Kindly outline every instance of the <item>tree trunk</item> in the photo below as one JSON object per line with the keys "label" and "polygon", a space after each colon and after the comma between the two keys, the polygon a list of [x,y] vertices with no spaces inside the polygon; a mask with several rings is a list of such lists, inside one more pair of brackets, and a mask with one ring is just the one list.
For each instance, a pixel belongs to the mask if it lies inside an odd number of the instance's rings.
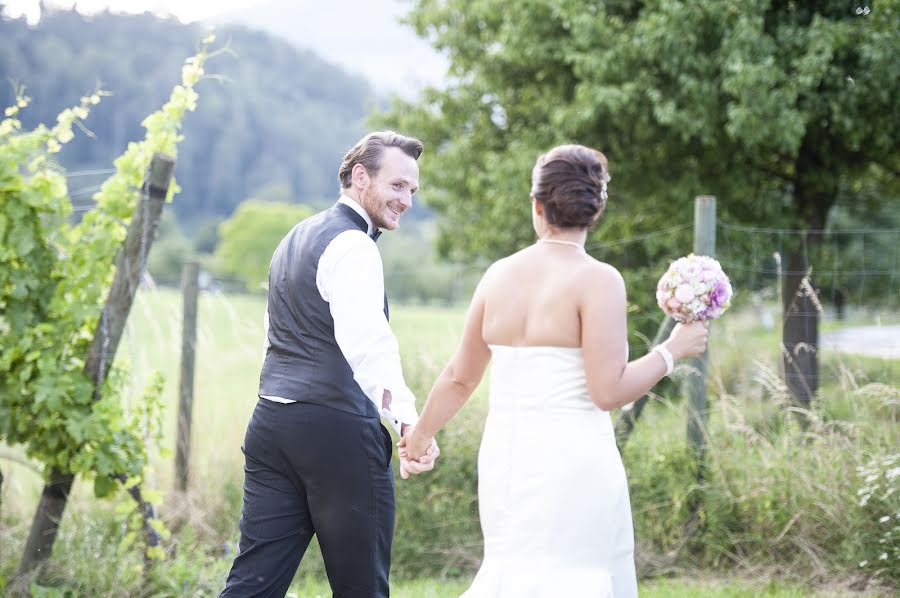
{"label": "tree trunk", "polygon": [[830,209],[835,203],[839,187],[838,169],[831,164],[827,145],[816,130],[809,130],[804,138],[795,163],[795,175],[793,183],[793,202],[794,220],[803,230],[784,250],[784,272],[782,282],[783,319],[782,340],[782,357],[784,381],[796,403],[807,408],[815,396],[819,382],[818,350],[819,346],[818,324],[822,308],[811,278],[813,273],[809,257],[813,248],[821,244],[823,231]]}
{"label": "tree trunk", "polygon": [[74,476],[70,474],[63,474],[56,470],[52,470],[49,481],[44,487],[25,547],[17,576],[24,582],[29,582],[40,573],[41,565],[46,562],[52,549],[67,502],[74,480]]}
{"label": "tree trunk", "polygon": [[818,321],[821,307],[811,281],[807,256],[801,247],[792,247],[786,251],[782,290],[783,310],[782,353],[784,380],[793,398],[803,407],[808,407],[814,397],[818,387]]}
{"label": "tree trunk", "polygon": [[842,289],[837,289],[834,294],[835,316],[837,320],[841,321],[845,320],[845,295]]}

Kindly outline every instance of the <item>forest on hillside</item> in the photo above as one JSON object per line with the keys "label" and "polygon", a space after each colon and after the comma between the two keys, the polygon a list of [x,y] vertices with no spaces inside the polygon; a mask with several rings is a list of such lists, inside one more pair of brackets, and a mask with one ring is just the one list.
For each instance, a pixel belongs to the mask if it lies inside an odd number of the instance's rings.
{"label": "forest on hillside", "polygon": [[[232,213],[237,205],[249,197],[266,196],[278,200],[319,205],[337,196],[336,171],[343,153],[364,131],[363,119],[375,104],[375,95],[367,81],[271,35],[241,27],[217,27],[217,46],[226,49],[208,63],[209,78],[199,84],[199,109],[186,117],[183,144],[175,171],[182,192],[172,208],[181,226],[189,230],[209,229]],[[0,104],[10,106],[21,88],[32,103],[20,114],[25,127],[54,122],[59,111],[78,102],[80,97],[99,89],[109,92],[85,124],[91,133],[78,134],[59,157],[70,174],[69,187],[75,209],[87,210],[104,176],[86,172],[109,169],[130,142],[142,138],[141,120],[161,105],[178,78],[183,60],[195,52],[205,28],[151,15],[99,14],[87,17],[71,9],[47,12],[36,27],[21,19],[0,18]]]}

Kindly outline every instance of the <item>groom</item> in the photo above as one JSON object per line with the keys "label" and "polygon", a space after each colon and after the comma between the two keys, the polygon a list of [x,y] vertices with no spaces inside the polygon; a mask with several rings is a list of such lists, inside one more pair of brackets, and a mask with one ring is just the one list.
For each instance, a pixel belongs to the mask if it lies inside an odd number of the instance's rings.
{"label": "groom", "polygon": [[[270,263],[266,334],[266,353],[260,378],[259,399],[248,426],[244,442],[245,478],[239,549],[221,597],[284,597],[313,534],[317,536],[334,597],[387,597],[395,508],[391,436],[379,420],[382,416],[402,435],[418,420],[413,395],[403,379],[397,343],[389,325],[381,259],[375,243],[382,229],[396,230],[418,187],[418,158],[424,146],[416,139],[387,131],[370,133],[347,152],[338,171],[342,195],[334,206],[296,225],[279,244]],[[434,445],[420,462],[401,461],[402,478],[432,469],[440,450]]]}

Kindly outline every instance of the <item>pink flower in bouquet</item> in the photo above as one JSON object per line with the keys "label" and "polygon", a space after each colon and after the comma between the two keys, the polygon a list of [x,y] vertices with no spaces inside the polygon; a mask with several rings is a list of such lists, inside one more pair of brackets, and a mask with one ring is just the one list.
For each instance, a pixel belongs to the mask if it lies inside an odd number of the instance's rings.
{"label": "pink flower in bouquet", "polygon": [[704,321],[720,317],[729,306],[733,291],[729,280],[718,262],[710,257],[691,254],[673,262],[658,283],[656,295],[658,305],[668,315],[680,322]]}
{"label": "pink flower in bouquet", "polygon": [[695,295],[693,288],[689,285],[683,283],[675,289],[674,297],[681,303],[688,303],[694,299]]}

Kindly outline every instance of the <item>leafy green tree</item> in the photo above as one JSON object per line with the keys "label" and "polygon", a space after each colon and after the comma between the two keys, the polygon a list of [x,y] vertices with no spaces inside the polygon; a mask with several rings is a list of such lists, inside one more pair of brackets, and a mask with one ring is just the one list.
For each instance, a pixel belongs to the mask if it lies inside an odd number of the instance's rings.
{"label": "leafy green tree", "polygon": [[404,221],[399,229],[382,236],[378,242],[384,269],[386,291],[391,302],[401,303],[454,305],[468,299],[480,276],[481,268],[460,264],[453,264],[439,260],[434,249],[432,223],[410,220]]}
{"label": "leafy green tree", "polygon": [[[872,1],[866,9],[844,1],[690,0],[522,0],[511,4],[482,0],[417,0],[409,17],[412,25],[450,58],[452,81],[445,90],[430,90],[414,103],[398,102],[382,120],[422,137],[430,151],[422,182],[436,189],[424,197],[445,218],[439,246],[446,256],[501,256],[533,240],[527,202],[530,169],[538,154],[561,142],[578,142],[599,148],[609,156],[612,178],[609,215],[592,240],[650,232],[690,220],[690,201],[696,194],[716,194],[722,217],[745,223],[808,230],[822,229],[842,190],[880,170],[889,179],[897,178],[900,64],[895,47],[900,31],[898,0]],[[805,248],[820,239],[811,232],[786,249],[784,352],[789,385],[796,397],[807,402],[817,390],[817,301],[802,283],[811,265]],[[671,238],[628,247],[649,263],[689,248],[684,230],[675,230]],[[620,266],[636,256],[611,250],[610,260]]]}
{"label": "leafy green tree", "polygon": [[312,215],[313,211],[308,206],[251,199],[241,203],[233,215],[221,224],[219,230],[219,242],[216,252],[220,267],[226,272],[237,276],[251,291],[263,289],[268,275],[268,268],[273,254],[279,242],[297,223]]}
{"label": "leafy green tree", "polygon": [[183,267],[186,262],[197,258],[197,252],[191,242],[180,229],[173,211],[163,211],[156,233],[156,238],[147,259],[147,271],[157,283],[178,284],[181,279]]}
{"label": "leafy green tree", "polygon": [[822,242],[813,252],[813,262],[819,265],[816,281],[821,299],[833,305],[838,318],[842,318],[847,304],[864,304],[875,308],[896,309],[900,301],[896,271],[900,252],[900,206],[881,200],[883,196],[897,196],[896,191],[868,187],[853,193],[851,201],[841,201],[832,209]]}

